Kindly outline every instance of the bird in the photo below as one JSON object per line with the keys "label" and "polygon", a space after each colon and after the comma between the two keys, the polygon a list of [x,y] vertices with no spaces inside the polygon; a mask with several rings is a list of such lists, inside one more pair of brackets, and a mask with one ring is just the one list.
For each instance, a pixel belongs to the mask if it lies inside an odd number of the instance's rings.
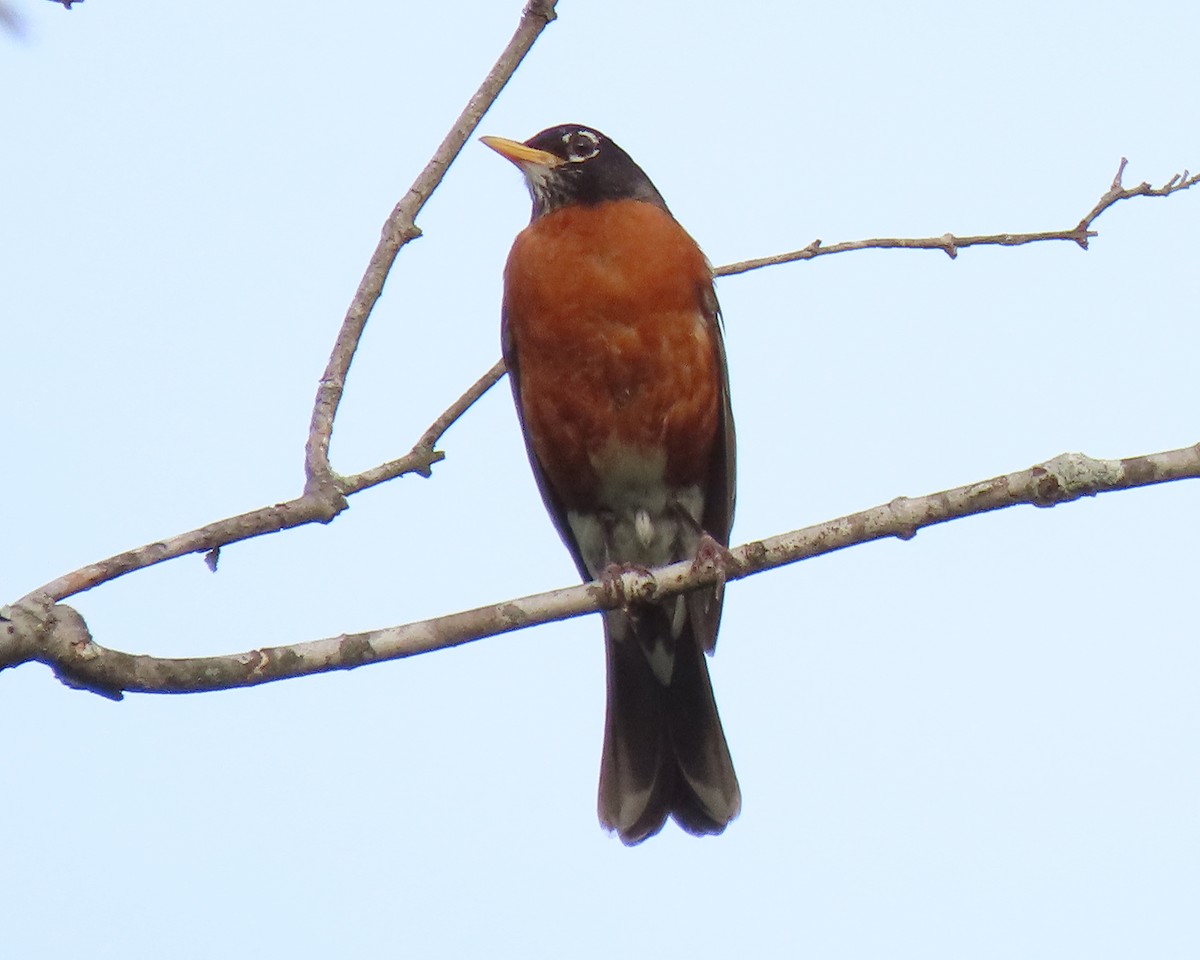
{"label": "bird", "polygon": [[[531,221],[514,242],[505,266],[501,330],[503,353],[532,471],[547,509],[585,583],[680,561],[727,560],[735,497],[735,441],[723,331],[711,265],[641,168],[611,138],[583,124],[564,124],[544,130],[524,142],[488,136],[481,141],[520,169],[532,198]],[[705,656],[714,650],[723,601],[723,582],[657,601],[633,600],[604,614],[607,675],[606,713],[598,794],[600,824],[630,847],[660,832],[668,818],[693,835],[719,835],[741,810],[741,793],[717,707]]]}

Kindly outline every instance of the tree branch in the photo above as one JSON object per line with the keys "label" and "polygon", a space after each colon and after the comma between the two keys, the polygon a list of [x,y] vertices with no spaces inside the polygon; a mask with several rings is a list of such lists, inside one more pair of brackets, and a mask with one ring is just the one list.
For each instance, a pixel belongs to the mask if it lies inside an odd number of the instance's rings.
{"label": "tree branch", "polygon": [[[344,506],[344,497],[409,473],[430,477],[432,465],[445,457],[434,446],[447,429],[505,374],[500,360],[433,422],[407,455],[349,477],[338,477],[322,458],[324,476],[335,485],[331,496],[324,492],[323,482],[313,484],[311,468],[303,496],[209,524],[200,528],[118,554],[68,573],[30,592],[25,599],[46,595],[57,602],[135,570],[194,552],[206,552],[209,564],[214,570],[221,546],[309,523],[331,521]],[[728,276],[765,266],[850,250],[884,247],[946,250],[953,257],[958,247],[982,244],[1015,245],[1045,239],[1073,239],[1086,249],[1091,223],[1116,202],[1137,196],[1167,196],[1195,185],[1200,176],[1176,175],[1158,189],[1145,182],[1128,189],[1120,184],[1127,162],[1123,157],[1110,187],[1074,229],[1057,233],[996,235],[989,237],[863,240],[822,247],[819,241],[795,253],[725,265],[714,269],[717,276]],[[368,279],[365,275],[334,349],[334,356],[342,356],[346,365],[335,370],[336,388],[322,380],[309,441],[310,457],[314,440],[323,450],[318,457],[327,458],[329,435],[349,364],[366,320],[365,312],[357,326],[347,324],[356,304],[369,311],[380,291],[368,302],[360,299]],[[510,72],[517,64],[510,61],[517,38],[523,36],[531,17],[553,17],[552,3],[543,13],[530,14],[535,5],[531,2],[513,41],[471,103],[480,97],[502,62]],[[423,178],[438,166],[432,161],[408,195],[428,195]],[[435,161],[458,129],[458,123],[435,156]],[[403,234],[403,227],[394,225],[395,211],[387,223]],[[321,404],[328,388],[329,405]],[[326,376],[335,365],[332,357]]]}
{"label": "tree branch", "polygon": [[64,684],[119,699],[123,692],[186,693],[241,687],[416,655],[538,624],[618,607],[629,600],[665,597],[721,579],[732,580],[889,536],[908,541],[924,527],[1021,504],[1048,507],[1083,497],[1200,476],[1199,445],[1120,460],[1096,460],[1081,454],[1064,454],[1029,469],[917,498],[901,497],[872,509],[735,548],[725,566],[717,562],[699,567],[687,561],[649,572],[629,570],[612,583],[584,584],[407,625],[224,656],[183,659],[137,656],[105,648],[93,642],[79,613],[47,596],[31,596],[0,612],[0,669],[33,660],[49,664]]}
{"label": "tree branch", "polygon": [[1200,181],[1200,174],[1191,177],[1186,169],[1182,175],[1176,174],[1160,188],[1153,188],[1146,181],[1128,190],[1122,186],[1122,177],[1128,161],[1122,158],[1112,184],[1092,209],[1073,227],[1065,230],[1033,233],[958,237],[949,233],[940,237],[920,238],[883,238],[844,242],[824,247],[818,238],[801,250],[724,265],[714,269],[715,276],[730,276],[769,266],[803,260],[810,260],[819,256],[861,249],[930,249],[943,251],[953,259],[961,248],[979,245],[1014,246],[1046,241],[1072,241],[1087,250],[1089,238],[1098,235],[1091,227],[1102,213],[1119,201],[1137,196],[1163,197],[1191,187]]}
{"label": "tree branch", "polygon": [[[307,492],[298,498],[224,519],[172,537],[141,546],[79,568],[33,590],[23,600],[45,597],[57,602],[139,569],[192,553],[206,552],[210,568],[215,571],[220,548],[232,543],[314,522],[329,522],[337,512],[330,513],[325,499]],[[504,374],[503,362],[498,362],[436,419],[405,456],[352,476],[338,479],[339,488],[348,495],[410,473],[430,477],[432,465],[445,457],[435,446],[445,432],[488,389]]]}
{"label": "tree branch", "polygon": [[340,485],[342,492],[348,495],[406,474],[415,472],[427,478],[431,475],[432,464],[444,459],[444,454],[434,449],[436,443],[450,426],[456,421],[481,397],[504,376],[506,370],[504,361],[498,361],[433,422],[407,455],[350,477],[341,478]]}
{"label": "tree branch", "polygon": [[30,592],[27,599],[41,594],[59,601],[133,571],[194,552],[205,552],[209,567],[215,571],[221,546],[313,522],[328,523],[346,507],[345,496],[409,473],[430,477],[432,465],[445,456],[433,448],[445,431],[505,373],[502,363],[495,364],[429,427],[407,455],[348,478],[338,477],[330,468],[328,453],[333,424],[351,363],[368,318],[401,247],[421,234],[414,219],[441,181],[452,162],[545,27],[555,18],[555,0],[528,0],[515,34],[413,185],[385,221],[380,240],[349,307],[318,389],[306,445],[305,488],[301,497],[221,520],[173,537],[129,550],[70,572]]}
{"label": "tree branch", "polygon": [[555,18],[555,0],[529,0],[512,39],[416,180],[385,221],[381,237],[346,314],[318,388],[306,448],[306,495],[319,496],[328,503],[333,515],[345,508],[345,499],[329,463],[329,448],[334,419],[344,390],[346,377],[367,321],[400,249],[421,234],[415,219],[478,124],[547,25]]}

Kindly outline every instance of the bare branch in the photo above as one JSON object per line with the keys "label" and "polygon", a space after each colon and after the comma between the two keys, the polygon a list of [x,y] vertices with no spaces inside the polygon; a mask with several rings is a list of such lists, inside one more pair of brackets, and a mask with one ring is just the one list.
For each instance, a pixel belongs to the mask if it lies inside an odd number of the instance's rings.
{"label": "bare branch", "polygon": [[[221,520],[169,538],[132,549],[72,571],[32,591],[24,598],[45,597],[58,601],[85,591],[130,572],[191,553],[205,552],[207,565],[215,571],[219,549],[228,544],[314,522],[328,523],[336,514],[325,499],[306,493],[295,499]],[[435,445],[447,429],[488,389],[504,374],[503,364],[498,362],[435,420],[407,455],[348,478],[335,478],[341,492],[349,495],[412,472],[428,478],[433,464],[443,459],[443,454],[435,450]]]}
{"label": "bare branch", "polygon": [[78,612],[45,596],[32,596],[0,612],[0,669],[31,661],[47,662],[67,685],[118,698],[122,692],[179,693],[227,689],[416,655],[538,624],[620,606],[628,598],[650,599],[672,595],[721,578],[733,580],[865,542],[891,537],[908,540],[924,527],[1021,504],[1048,507],[1087,496],[1200,476],[1199,445],[1120,460],[1096,460],[1081,454],[1064,454],[1029,469],[918,498],[902,497],[865,511],[742,546],[730,552],[728,567],[711,564],[699,567],[687,561],[649,572],[628,571],[614,584],[592,583],[553,591],[412,624],[224,656],[184,659],[136,656],[104,648],[92,641]]}
{"label": "bare branch", "polygon": [[1128,161],[1123,157],[1111,186],[1087,215],[1074,227],[1066,230],[1032,233],[958,237],[949,233],[940,237],[920,238],[880,238],[846,242],[825,246],[819,238],[798,251],[732,263],[714,269],[715,276],[730,276],[769,266],[803,260],[810,260],[820,256],[854,250],[871,249],[930,249],[943,251],[953,259],[961,248],[979,245],[1014,246],[1046,241],[1072,241],[1087,250],[1089,238],[1098,235],[1089,228],[1102,213],[1118,201],[1137,196],[1166,196],[1191,187],[1200,181],[1200,174],[1190,177],[1188,171],[1174,176],[1161,188],[1152,188],[1145,182],[1134,188],[1123,188],[1121,180]]}
{"label": "bare branch", "polygon": [[[332,517],[318,498],[303,496],[293,500],[230,517],[163,540],[144,545],[87,565],[57,578],[31,592],[27,597],[45,596],[58,600],[80,593],[133,571],[194,552],[209,552],[227,544],[313,522],[328,522]],[[209,562],[210,568],[215,568],[215,558]]]}
{"label": "bare branch", "polygon": [[1095,206],[1080,222],[1075,230],[1083,232],[1083,238],[1078,241],[1083,248],[1087,249],[1087,238],[1097,234],[1087,231],[1092,223],[1106,210],[1119,201],[1137,196],[1165,197],[1179,191],[1186,190],[1200,181],[1200,174],[1190,177],[1187,169],[1181,174],[1175,174],[1161,188],[1152,188],[1148,182],[1144,182],[1133,188],[1122,188],[1122,178],[1129,160],[1122,158],[1109,190],[1100,199]]}
{"label": "bare branch", "polygon": [[384,283],[400,249],[421,233],[414,220],[482,118],[546,26],[555,18],[555,0],[529,0],[517,29],[503,53],[461,113],[421,174],[385,221],[380,240],[349,307],[318,388],[306,448],[306,494],[322,495],[340,510],[346,505],[329,464],[328,454],[334,419],[344,390],[345,379],[372,308],[382,294]]}
{"label": "bare branch", "polygon": [[502,378],[506,371],[503,360],[497,362],[439,417],[430,426],[407,455],[358,474],[339,479],[339,488],[343,494],[348,495],[397,477],[414,472],[426,477],[430,477],[432,465],[444,458],[443,454],[435,450],[435,445],[448,428],[458,419],[485,393]]}
{"label": "bare branch", "polygon": [[124,552],[66,574],[30,593],[61,600],[141,568],[195,552],[205,552],[208,565],[215,570],[220,546],[313,522],[327,523],[346,507],[345,496],[411,472],[429,477],[432,465],[444,457],[433,448],[446,429],[504,374],[503,364],[497,364],[435,421],[406,456],[349,478],[340,478],[330,469],[328,454],[333,422],[344,388],[346,376],[370,312],[380,296],[387,276],[401,247],[421,234],[414,219],[442,179],[456,156],[544,28],[555,18],[555,0],[529,0],[511,40],[426,166],[383,225],[382,235],[345,317],[317,393],[306,450],[306,480],[304,493],[296,499],[221,520],[173,537]]}

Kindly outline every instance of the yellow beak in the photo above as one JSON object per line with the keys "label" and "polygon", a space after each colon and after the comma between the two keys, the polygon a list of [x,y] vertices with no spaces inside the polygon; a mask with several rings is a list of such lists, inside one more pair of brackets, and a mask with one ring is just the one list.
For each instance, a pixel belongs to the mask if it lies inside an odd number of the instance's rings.
{"label": "yellow beak", "polygon": [[480,138],[484,144],[518,166],[531,165],[552,168],[562,165],[564,160],[548,152],[532,148],[522,143],[505,138],[490,136],[485,136]]}

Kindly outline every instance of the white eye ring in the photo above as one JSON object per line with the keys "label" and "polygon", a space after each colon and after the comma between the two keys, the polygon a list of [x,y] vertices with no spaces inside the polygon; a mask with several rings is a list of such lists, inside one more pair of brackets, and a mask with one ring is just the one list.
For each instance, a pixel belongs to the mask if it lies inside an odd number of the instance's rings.
{"label": "white eye ring", "polygon": [[[599,137],[592,131],[581,129],[564,135],[562,139],[567,148],[567,160],[574,163],[586,161],[597,155],[599,151]],[[589,145],[582,150],[581,140],[586,140]]]}

